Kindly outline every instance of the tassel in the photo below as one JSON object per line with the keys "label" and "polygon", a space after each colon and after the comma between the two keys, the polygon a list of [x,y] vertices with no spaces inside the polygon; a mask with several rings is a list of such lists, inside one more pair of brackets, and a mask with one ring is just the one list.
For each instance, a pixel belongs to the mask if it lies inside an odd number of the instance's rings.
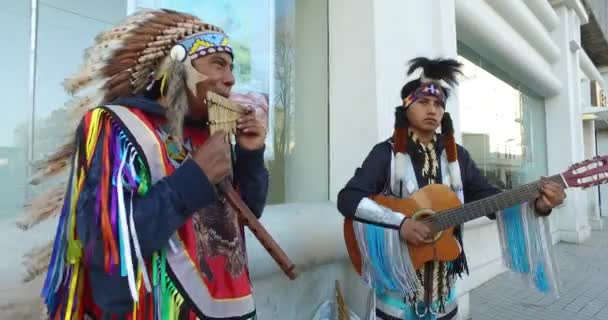
{"label": "tassel", "polygon": [[351,320],[350,315],[340,288],[340,285],[338,280],[336,280],[335,283],[336,306],[336,310],[337,320]]}
{"label": "tassel", "polygon": [[457,160],[457,148],[455,140],[454,135],[453,123],[449,113],[447,111],[442,118],[441,128],[443,139],[444,144],[447,154],[448,162],[453,162]]}
{"label": "tassel", "polygon": [[123,183],[123,170],[127,161],[127,155],[123,154],[118,170],[117,175],[115,178],[118,198],[119,234],[118,232],[121,255],[121,274],[123,277],[127,277],[132,299],[136,304],[138,301],[138,297],[135,274],[132,260],[131,240],[129,236],[129,224],[127,221],[126,205],[124,200]]}
{"label": "tassel", "polygon": [[394,158],[395,164],[395,177],[396,179],[395,184],[391,187],[395,189],[394,192],[399,192],[399,196],[401,196],[403,191],[403,185],[405,177],[405,165],[406,161],[405,156],[407,148],[408,136],[406,111],[408,110],[402,106],[398,106],[395,111],[395,127],[393,135],[393,141],[394,145],[393,147],[395,154]]}
{"label": "tassel", "polygon": [[454,191],[458,191],[463,189],[462,182],[460,167],[458,162],[457,153],[457,145],[455,141],[453,123],[449,113],[447,111],[442,118],[441,128],[443,141],[444,144],[448,162],[448,170],[450,181],[449,180],[450,185]]}
{"label": "tassel", "polygon": [[396,153],[406,153],[408,136],[407,133],[407,120],[406,113],[407,109],[401,106],[396,108],[395,115],[395,126],[393,137],[394,145],[394,149]]}
{"label": "tassel", "polygon": [[404,154],[406,153],[407,145],[407,128],[397,128],[399,129],[395,129],[394,136],[393,135],[394,143],[394,148],[395,152]]}
{"label": "tassel", "polygon": [[458,161],[453,161],[455,162],[449,162],[448,165],[448,169],[450,181],[450,185],[455,192],[458,192],[463,190],[461,175],[460,167]]}
{"label": "tassel", "polygon": [[403,195],[403,189],[405,181],[406,165],[406,155],[403,153],[396,153],[394,157],[395,165],[395,171],[394,173],[396,182],[394,188],[399,192],[398,194],[401,198]]}
{"label": "tassel", "polygon": [[466,272],[467,276],[469,274],[469,270],[466,256],[463,244],[463,240],[461,226],[457,226],[454,230],[454,234],[461,248],[461,254],[453,261],[452,261],[451,265],[448,269],[448,275],[452,276],[456,276],[462,277]]}

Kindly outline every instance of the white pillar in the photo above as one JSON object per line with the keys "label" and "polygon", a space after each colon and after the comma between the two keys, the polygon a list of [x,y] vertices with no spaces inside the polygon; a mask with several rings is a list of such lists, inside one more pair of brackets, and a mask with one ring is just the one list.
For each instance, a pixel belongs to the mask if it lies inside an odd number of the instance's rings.
{"label": "white pillar", "polygon": [[[454,0],[444,1],[419,1],[413,0],[405,1],[391,0],[391,1],[374,1],[374,10],[376,85],[376,101],[378,117],[378,139],[388,138],[393,130],[395,107],[401,104],[400,93],[401,88],[407,81],[406,74],[408,61],[418,56],[452,58],[457,57],[457,48]],[[458,113],[456,99],[452,96],[446,110],[452,114],[455,129],[459,129]],[[417,12],[421,14],[411,14],[404,19],[404,12]]]}
{"label": "white pillar", "polygon": [[300,202],[322,202],[328,200],[328,147],[327,143],[328,133],[328,66],[327,55],[328,49],[327,28],[327,6],[324,0],[295,1],[295,36],[290,40],[294,42],[294,53],[295,63],[294,82],[295,104],[293,110],[295,120],[287,126],[293,125],[294,129],[289,129],[287,135],[294,134],[288,141],[293,142],[293,149],[287,152],[286,156],[285,185],[285,199],[287,203]]}
{"label": "white pillar", "polygon": [[373,4],[373,0],[333,0],[328,2],[329,10],[329,32],[330,106],[329,110],[330,150],[330,199],[335,201],[338,192],[343,187],[370,150],[372,145],[378,142],[376,106],[375,107],[376,85]]}
{"label": "white pillar", "polygon": [[[400,93],[401,87],[409,80],[406,76],[409,60],[418,56],[452,58],[457,57],[457,45],[454,0],[385,0],[381,1],[367,0],[330,0],[329,4],[330,110],[330,199],[335,200],[337,193],[345,184],[375,144],[390,137],[393,130],[395,107],[401,104]],[[449,99],[447,109],[452,115],[456,133],[456,139],[460,142],[460,130],[457,97],[457,93]],[[459,298],[462,319],[468,319],[468,294],[464,293]],[[354,301],[352,295],[362,294],[346,292],[346,299]],[[365,306],[353,306],[358,313]]]}
{"label": "white pillar", "polygon": [[[599,155],[608,155],[608,130],[604,130],[597,131],[597,151]],[[600,192],[600,215],[604,217],[608,215],[608,184],[604,184],[599,186]]]}
{"label": "white pillar", "polygon": [[[594,230],[602,230],[603,224],[602,220],[600,219],[599,200],[599,187],[591,187],[586,190],[588,199],[587,204],[587,209],[590,227]],[[595,121],[584,121],[583,123],[585,154],[585,158],[589,159],[593,157],[597,154],[596,145],[595,125]]]}
{"label": "white pillar", "polygon": [[[556,5],[555,9],[560,21],[559,25],[550,33],[553,39],[560,49],[562,55],[558,62],[553,65],[554,74],[561,80],[562,88],[557,95],[546,100],[546,104],[548,171],[551,174],[562,172],[571,164],[584,159],[583,136],[578,57],[578,52],[571,42],[580,43],[580,21],[575,10],[564,3]],[[570,188],[567,192],[568,198],[563,206],[555,209],[555,214],[559,214],[559,233],[561,241],[579,243],[590,237],[590,228],[588,223],[587,202],[587,195],[584,191]]]}
{"label": "white pillar", "polygon": [[[421,55],[432,57],[456,57],[457,51],[455,28],[454,0],[432,0],[428,1],[406,0],[333,0],[329,2],[330,110],[330,199],[335,200],[337,193],[345,184],[375,144],[389,137],[393,129],[394,119],[394,108],[400,104],[400,90],[406,81],[407,61]],[[455,128],[459,134],[458,117],[456,99],[450,99],[448,110],[453,113]]]}

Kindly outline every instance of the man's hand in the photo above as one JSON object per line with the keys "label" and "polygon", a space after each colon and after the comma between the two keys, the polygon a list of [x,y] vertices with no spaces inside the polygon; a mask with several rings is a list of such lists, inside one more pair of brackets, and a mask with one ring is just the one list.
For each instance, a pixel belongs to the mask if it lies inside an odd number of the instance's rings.
{"label": "man's hand", "polygon": [[217,184],[230,174],[231,164],[230,149],[227,140],[227,133],[224,131],[218,131],[208,138],[206,142],[192,153],[193,160],[197,163],[212,184]]}
{"label": "man's hand", "polygon": [[409,243],[414,245],[418,245],[423,244],[423,241],[431,238],[433,234],[429,226],[422,222],[409,218],[401,225],[400,234],[401,238]]}
{"label": "man's hand", "polygon": [[246,115],[239,119],[237,123],[237,142],[243,149],[251,151],[261,149],[265,143],[266,133],[266,129],[262,121],[256,117],[255,110],[251,107],[246,107]]}
{"label": "man's hand", "polygon": [[563,203],[563,202],[566,197],[564,190],[560,185],[554,182],[541,180],[540,195],[535,201],[535,208],[537,212],[541,215],[548,215],[553,208]]}

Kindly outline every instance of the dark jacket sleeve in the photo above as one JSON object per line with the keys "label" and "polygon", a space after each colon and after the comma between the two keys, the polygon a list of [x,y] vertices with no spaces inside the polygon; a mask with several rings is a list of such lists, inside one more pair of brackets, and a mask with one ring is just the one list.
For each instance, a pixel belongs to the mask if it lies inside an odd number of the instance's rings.
{"label": "dark jacket sleeve", "polygon": [[269,175],[264,163],[264,147],[258,150],[250,151],[240,148],[237,144],[236,149],[236,163],[234,169],[234,181],[239,190],[243,200],[255,215],[260,218],[267,199],[269,184]]}
{"label": "dark jacket sleeve", "polygon": [[386,184],[390,168],[391,156],[391,145],[387,142],[383,142],[376,145],[368,155],[360,167],[355,170],[355,174],[348,182],[344,188],[338,193],[337,203],[338,209],[344,217],[351,218],[354,216],[360,201],[364,198],[382,192]]}
{"label": "dark jacket sleeve", "polygon": [[[153,184],[144,196],[133,196],[133,209],[134,223],[141,250],[143,256],[148,257],[154,252],[164,247],[174,232],[196,211],[214,202],[217,196],[214,189],[203,172],[193,160],[187,160],[172,174]],[[95,248],[102,248],[99,223],[95,217],[97,209],[97,192],[101,184],[102,163],[112,161],[106,158],[102,151],[103,140],[108,138],[102,134],[99,139],[91,162],[87,169],[83,187],[79,195],[77,206],[77,228],[80,239],[84,245],[90,244],[91,240],[99,243],[93,244]],[[91,262],[103,267],[103,250],[95,250]],[[125,201],[131,197],[130,191],[123,189]]]}
{"label": "dark jacket sleeve", "polygon": [[[462,173],[465,203],[476,201],[501,192],[501,190],[491,185],[488,181],[480,172],[477,166],[470,156],[469,152],[459,144],[458,148],[459,160]],[[495,214],[491,214],[486,216],[491,219],[496,219]]]}

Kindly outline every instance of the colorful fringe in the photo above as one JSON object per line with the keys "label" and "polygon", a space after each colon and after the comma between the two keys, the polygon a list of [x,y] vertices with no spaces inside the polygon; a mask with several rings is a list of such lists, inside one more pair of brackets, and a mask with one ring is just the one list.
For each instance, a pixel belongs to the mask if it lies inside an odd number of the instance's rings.
{"label": "colorful fringe", "polygon": [[523,276],[531,286],[543,293],[553,293],[555,297],[559,295],[559,289],[556,260],[553,249],[547,218],[543,217],[537,217],[532,208],[528,208],[530,204],[522,204],[502,211],[497,217],[501,246],[506,267],[510,270]]}
{"label": "colorful fringe", "polygon": [[[93,110],[86,115],[78,132],[77,151],[73,159],[67,190],[57,229],[49,267],[43,287],[42,294],[50,319],[82,319],[87,296],[85,266],[92,253],[93,243],[87,243],[85,247],[79,238],[76,228],[77,223],[76,206],[96,149],[101,152],[102,166],[101,182],[96,195],[95,223],[100,231],[104,250],[104,269],[109,275],[119,271],[121,276],[127,278],[133,302],[132,319],[161,319],[178,319],[184,300],[168,277],[166,268],[167,262],[164,252],[155,253],[150,261],[144,261],[137,237],[133,215],[133,197],[146,194],[150,186],[150,175],[135,147],[129,140],[128,136],[106,110],[99,108]],[[133,260],[137,259],[137,267],[133,268]],[[99,150],[98,143],[103,144]]]}
{"label": "colorful fringe", "polygon": [[359,222],[353,222],[355,235],[363,258],[363,269],[366,280],[370,286],[381,292],[388,290],[401,293],[405,296],[409,297],[414,295],[417,287],[416,274],[410,259],[409,254],[399,235],[399,231]]}

